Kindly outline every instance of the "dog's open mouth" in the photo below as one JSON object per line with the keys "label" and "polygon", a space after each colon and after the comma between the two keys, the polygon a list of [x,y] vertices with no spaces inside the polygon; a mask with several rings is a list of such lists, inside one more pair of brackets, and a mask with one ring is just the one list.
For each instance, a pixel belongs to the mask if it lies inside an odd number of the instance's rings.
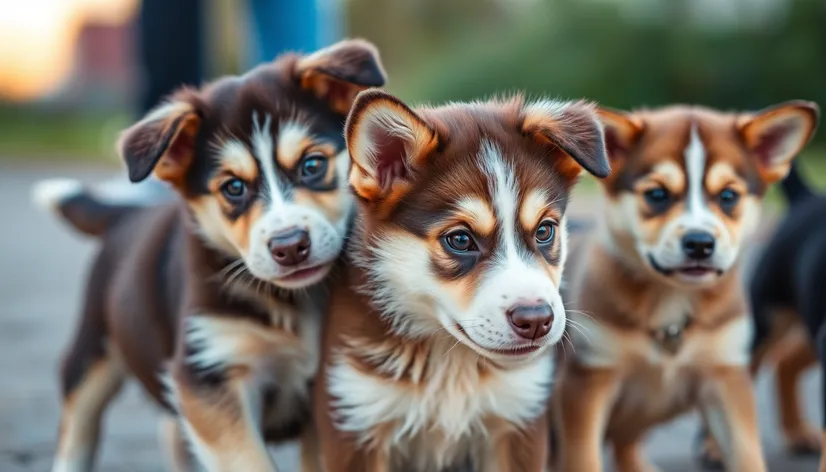
{"label": "dog's open mouth", "polygon": [[321,264],[314,266],[308,267],[296,270],[282,277],[276,279],[276,284],[287,284],[293,286],[298,286],[316,282],[325,276],[332,264]]}
{"label": "dog's open mouth", "polygon": [[700,277],[710,273],[715,273],[720,272],[715,269],[710,267],[702,266],[694,266],[690,267],[684,267],[677,270],[680,274],[692,277]]}
{"label": "dog's open mouth", "polygon": [[722,275],[724,271],[720,269],[708,265],[698,264],[688,266],[684,266],[672,268],[668,268],[664,267],[657,262],[652,255],[648,256],[649,263],[654,270],[666,276],[680,275],[692,278],[699,278],[711,274]]}
{"label": "dog's open mouth", "polygon": [[462,326],[457,323],[455,326],[460,333],[468,340],[482,350],[501,355],[510,356],[523,356],[540,350],[543,346],[534,344],[532,343],[527,345],[517,346],[509,348],[501,348],[495,349],[482,346],[475,342],[467,333]]}

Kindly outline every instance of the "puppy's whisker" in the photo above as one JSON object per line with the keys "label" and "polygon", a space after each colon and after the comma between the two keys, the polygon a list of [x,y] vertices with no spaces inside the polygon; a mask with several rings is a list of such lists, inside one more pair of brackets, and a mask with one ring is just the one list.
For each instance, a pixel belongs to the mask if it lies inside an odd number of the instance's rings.
{"label": "puppy's whisker", "polygon": [[456,341],[451,348],[449,348],[445,354],[445,356],[449,355],[452,350],[462,342],[460,340],[456,340]]}
{"label": "puppy's whisker", "polygon": [[567,352],[565,348],[565,342],[567,341],[570,346],[571,346],[573,355],[574,354],[576,354],[576,347],[571,338],[569,333],[566,332],[563,336],[563,341],[562,343],[563,351],[567,356]]}
{"label": "puppy's whisker", "polygon": [[225,283],[226,285],[230,285],[234,283],[238,278],[246,272],[246,268],[244,265],[243,267],[239,267],[237,271],[236,269],[227,279]]}
{"label": "puppy's whisker", "polygon": [[209,280],[213,280],[222,279],[227,276],[230,272],[234,270],[240,265],[244,264],[244,259],[238,259],[231,262],[219,271],[212,275]]}
{"label": "puppy's whisker", "polygon": [[583,325],[572,322],[568,325],[573,329],[574,329],[585,337],[586,341],[590,343],[591,341],[589,334],[590,335],[591,334],[589,329]]}
{"label": "puppy's whisker", "polygon": [[571,318],[567,318],[569,319],[566,319],[566,323],[569,324],[574,325],[588,329],[587,325],[580,322]]}
{"label": "puppy's whisker", "polygon": [[572,313],[583,316],[590,319],[591,320],[596,322],[600,322],[599,321],[595,319],[593,315],[583,311],[571,309],[566,309],[565,312],[568,313]]}

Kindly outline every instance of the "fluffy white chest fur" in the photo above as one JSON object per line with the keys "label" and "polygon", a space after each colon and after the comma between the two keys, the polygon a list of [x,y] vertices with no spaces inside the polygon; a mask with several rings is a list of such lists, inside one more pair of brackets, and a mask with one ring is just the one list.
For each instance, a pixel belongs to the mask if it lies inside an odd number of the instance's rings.
{"label": "fluffy white chest fur", "polygon": [[338,356],[328,371],[328,385],[332,395],[337,427],[341,430],[355,433],[363,445],[388,451],[391,463],[402,463],[416,470],[436,470],[456,464],[491,448],[486,446],[498,432],[496,428],[504,424],[514,427],[521,427],[533,421],[545,412],[553,371],[553,359],[550,353],[517,367],[505,369],[489,365],[472,350],[449,339],[427,341],[425,350],[419,346],[406,348],[400,345],[377,347],[383,361],[378,373],[365,371],[352,365],[345,354]]}
{"label": "fluffy white chest fur", "polygon": [[202,346],[189,360],[192,364],[220,368],[242,367],[251,373],[246,380],[252,392],[262,392],[271,388],[278,388],[277,403],[265,411],[261,410],[262,405],[253,403],[262,419],[263,427],[276,427],[287,421],[295,414],[297,406],[294,402],[309,402],[308,384],[317,371],[319,359],[320,313],[314,307],[308,306],[298,308],[281,305],[274,305],[269,308],[272,326],[265,326],[251,320],[205,315],[190,317],[187,321],[186,335],[189,341]]}

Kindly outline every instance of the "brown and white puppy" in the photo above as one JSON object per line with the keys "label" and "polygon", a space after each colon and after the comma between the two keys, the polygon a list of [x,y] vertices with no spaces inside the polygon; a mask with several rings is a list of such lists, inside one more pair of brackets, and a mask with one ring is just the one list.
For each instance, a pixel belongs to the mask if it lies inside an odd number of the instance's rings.
{"label": "brown and white puppy", "polygon": [[360,205],[348,252],[350,265],[342,281],[334,285],[315,405],[326,471],[443,471],[470,466],[473,470],[538,471],[545,469],[547,445],[546,407],[552,372],[552,346],[562,338],[567,318],[558,290],[566,253],[565,211],[569,193],[582,168],[603,178],[609,172],[601,128],[592,105],[582,102],[525,102],[522,98],[412,110],[386,92],[370,91],[360,94],[347,121],[346,138],[352,161],[349,179]]}
{"label": "brown and white puppy", "polygon": [[656,470],[641,455],[641,441],[650,428],[698,406],[721,446],[728,471],[755,472],[766,470],[758,434],[753,392],[748,370],[751,327],[742,283],[738,279],[738,262],[743,244],[758,225],[760,202],[768,186],[787,174],[791,161],[811,137],[816,124],[816,106],[807,102],[790,102],[756,113],[725,113],[698,107],[679,106],[629,113],[602,110],[607,145],[614,172],[603,183],[605,204],[602,230],[586,248],[571,280],[569,302],[579,311],[568,314],[580,329],[571,332],[576,353],[563,363],[554,400],[554,415],[560,435],[561,472],[596,472],[602,470],[601,447],[604,437],[613,445],[618,471]]}
{"label": "brown and white puppy", "polygon": [[[257,471],[276,470],[265,447],[266,441],[303,437],[302,470],[317,470],[318,457],[310,416],[310,385],[317,369],[326,280],[342,250],[351,218],[352,201],[345,176],[349,161],[342,132],[347,112],[358,91],[385,83],[376,48],[362,41],[346,41],[305,57],[285,55],[242,76],[223,78],[198,90],[185,88],[124,133],[119,147],[132,181],[141,181],[151,174],[169,183],[181,196],[180,202],[142,209],[102,202],[80,187],[46,185],[38,192],[78,229],[102,238],[102,249],[91,270],[80,326],[62,367],[63,409],[54,471],[86,471],[92,467],[102,412],[129,374],[136,376],[151,395],[171,414],[175,413],[197,461],[210,471]],[[178,447],[175,451],[175,467],[188,467],[188,459]],[[159,376],[169,361],[168,392]],[[170,431],[180,437],[175,422]]]}

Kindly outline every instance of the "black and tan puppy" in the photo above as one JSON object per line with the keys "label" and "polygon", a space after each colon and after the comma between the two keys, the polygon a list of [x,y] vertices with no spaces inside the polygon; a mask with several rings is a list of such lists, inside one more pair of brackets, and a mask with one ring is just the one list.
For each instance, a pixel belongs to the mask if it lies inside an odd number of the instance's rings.
{"label": "black and tan puppy", "polygon": [[565,212],[569,194],[582,169],[602,177],[608,173],[601,128],[592,105],[582,102],[526,101],[522,98],[412,110],[395,98],[377,90],[361,93],[348,119],[346,134],[352,161],[349,180],[359,202],[347,273],[334,286],[315,403],[326,472],[439,472],[468,467],[474,471],[521,472],[545,470],[548,443],[546,409],[553,366],[553,347],[564,334],[566,316],[558,290],[566,253]]}
{"label": "black and tan puppy", "polygon": [[[180,203],[143,209],[104,203],[78,186],[42,184],[37,192],[77,229],[102,239],[102,248],[92,268],[79,327],[62,369],[63,410],[54,472],[87,471],[92,466],[103,411],[126,378],[133,375],[170,414],[177,413],[180,427],[198,461],[210,471],[259,471],[276,470],[265,447],[266,441],[303,437],[302,470],[316,470],[317,452],[310,422],[310,385],[318,364],[324,282],[334,266],[345,241],[352,204],[345,173],[349,162],[342,132],[347,111],[358,91],[385,83],[376,48],[362,41],[346,41],[306,57],[287,55],[238,77],[226,77],[199,89],[183,89],[124,133],[119,147],[132,181],[141,181],[152,174],[172,185],[181,196]],[[187,467],[187,457],[176,447],[176,467]],[[168,390],[160,374],[168,370]]]}

